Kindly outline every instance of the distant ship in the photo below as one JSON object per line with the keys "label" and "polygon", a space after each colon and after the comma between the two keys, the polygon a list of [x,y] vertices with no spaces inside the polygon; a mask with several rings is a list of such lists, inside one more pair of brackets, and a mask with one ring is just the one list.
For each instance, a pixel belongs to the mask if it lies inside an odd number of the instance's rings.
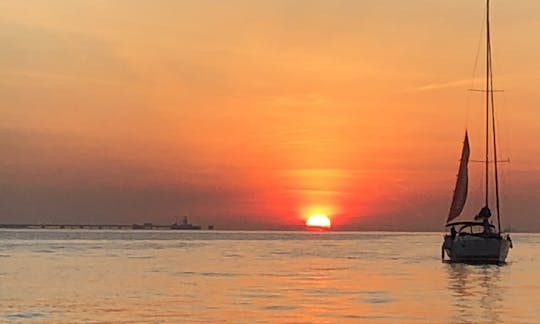
{"label": "distant ship", "polygon": [[174,224],[172,224],[170,228],[173,230],[200,230],[201,228],[201,226],[188,223],[188,219],[187,216],[184,216],[182,221],[179,225],[177,220]]}

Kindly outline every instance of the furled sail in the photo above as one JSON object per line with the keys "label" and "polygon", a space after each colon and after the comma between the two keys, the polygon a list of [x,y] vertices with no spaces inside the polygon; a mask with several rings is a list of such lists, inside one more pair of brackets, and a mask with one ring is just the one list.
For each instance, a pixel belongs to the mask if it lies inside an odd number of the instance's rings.
{"label": "furled sail", "polygon": [[456,184],[453,196],[452,202],[447,220],[447,223],[454,219],[460,215],[462,211],[466,201],[468,190],[468,164],[470,152],[468,136],[466,131],[464,141]]}

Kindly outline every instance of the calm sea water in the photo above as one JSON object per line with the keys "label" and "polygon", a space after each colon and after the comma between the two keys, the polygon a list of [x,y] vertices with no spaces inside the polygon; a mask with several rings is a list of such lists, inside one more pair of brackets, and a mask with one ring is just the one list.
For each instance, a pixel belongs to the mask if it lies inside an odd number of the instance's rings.
{"label": "calm sea water", "polygon": [[478,266],[449,264],[440,262],[441,233],[383,233],[287,232],[177,231],[29,230],[0,230],[0,322],[24,322],[69,323],[83,322],[194,323],[540,323],[540,234],[513,234],[514,246],[506,266]]}

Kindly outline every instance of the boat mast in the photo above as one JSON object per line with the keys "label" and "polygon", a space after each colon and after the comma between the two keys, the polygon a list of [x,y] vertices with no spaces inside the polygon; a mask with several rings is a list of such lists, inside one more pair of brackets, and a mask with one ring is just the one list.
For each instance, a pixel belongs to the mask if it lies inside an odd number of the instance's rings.
{"label": "boat mast", "polygon": [[491,51],[490,28],[490,0],[487,0],[486,11],[486,86],[486,96],[485,101],[486,105],[485,120],[485,181],[485,206],[489,207],[489,122],[490,82],[490,60],[491,56],[490,49]]}
{"label": "boat mast", "polygon": [[494,97],[493,75],[492,66],[491,40],[490,21],[490,0],[487,0],[486,13],[487,20],[486,24],[487,28],[486,55],[486,162],[485,166],[486,170],[486,206],[488,206],[489,192],[489,118],[490,102],[491,104],[491,118],[493,138],[494,171],[495,183],[496,205],[498,232],[501,233],[500,210],[499,185],[498,176],[497,144],[496,141],[496,127],[495,118]]}
{"label": "boat mast", "polygon": [[495,175],[495,202],[497,209],[497,222],[499,233],[501,232],[501,213],[500,209],[499,188],[499,177],[497,155],[497,138],[495,130],[495,103],[493,81],[493,66],[491,58],[491,35],[489,29],[489,0],[488,1],[488,40],[489,62],[489,76],[491,91],[489,92],[491,103],[491,123],[493,131],[493,159]]}

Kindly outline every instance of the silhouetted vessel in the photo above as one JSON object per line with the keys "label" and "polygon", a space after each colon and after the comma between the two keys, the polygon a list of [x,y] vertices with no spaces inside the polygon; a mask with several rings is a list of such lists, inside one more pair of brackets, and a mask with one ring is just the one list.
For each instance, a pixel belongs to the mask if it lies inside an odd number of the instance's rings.
{"label": "silhouetted vessel", "polygon": [[[468,189],[468,164],[470,152],[468,135],[466,130],[457,179],[449,214],[446,221],[446,226],[451,232],[445,235],[442,247],[441,256],[443,261],[446,253],[452,262],[477,263],[504,263],[512,243],[509,234],[504,235],[501,231],[501,220],[499,190],[498,168],[495,121],[494,96],[491,50],[490,25],[490,0],[487,0],[486,11],[486,41],[486,63],[485,90],[480,90],[486,93],[485,112],[485,158],[483,162],[485,166],[485,204],[474,218],[475,221],[457,222],[450,222],[461,214],[466,201]],[[497,220],[497,228],[490,222],[491,212],[489,206],[490,162],[493,162],[495,201]],[[490,161],[490,135],[493,149],[492,161]]]}
{"label": "silhouetted vessel", "polygon": [[174,224],[172,224],[170,228],[174,230],[200,230],[201,228],[201,226],[188,223],[188,219],[187,216],[184,216],[182,221],[179,225],[177,220]]}

